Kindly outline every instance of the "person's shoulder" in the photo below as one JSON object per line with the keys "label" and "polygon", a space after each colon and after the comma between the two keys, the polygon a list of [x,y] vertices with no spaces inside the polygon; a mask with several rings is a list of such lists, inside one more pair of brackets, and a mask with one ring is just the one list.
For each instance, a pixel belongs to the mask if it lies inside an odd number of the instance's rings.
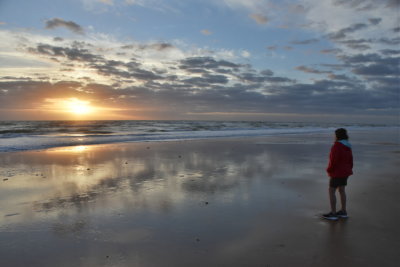
{"label": "person's shoulder", "polygon": [[336,141],[335,141],[332,146],[333,147],[340,147],[342,144],[340,142]]}

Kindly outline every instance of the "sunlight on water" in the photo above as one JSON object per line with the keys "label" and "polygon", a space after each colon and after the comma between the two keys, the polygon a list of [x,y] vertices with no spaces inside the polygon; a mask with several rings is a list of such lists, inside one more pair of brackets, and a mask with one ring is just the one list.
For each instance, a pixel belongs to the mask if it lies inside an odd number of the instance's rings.
{"label": "sunlight on water", "polygon": [[57,152],[73,153],[77,153],[89,150],[91,148],[90,146],[81,145],[77,146],[66,147],[56,148],[48,151]]}

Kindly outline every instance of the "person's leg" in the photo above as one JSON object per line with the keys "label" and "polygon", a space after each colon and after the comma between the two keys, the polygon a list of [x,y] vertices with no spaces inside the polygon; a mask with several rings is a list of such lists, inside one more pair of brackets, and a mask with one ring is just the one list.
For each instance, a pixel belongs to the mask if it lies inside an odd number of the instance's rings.
{"label": "person's leg", "polygon": [[345,212],[346,212],[346,201],[347,201],[346,197],[345,186],[339,186],[338,190],[339,190],[341,202],[341,210]]}
{"label": "person's leg", "polygon": [[336,188],[334,187],[329,187],[329,194],[331,210],[332,213],[336,213],[336,194],[335,196]]}

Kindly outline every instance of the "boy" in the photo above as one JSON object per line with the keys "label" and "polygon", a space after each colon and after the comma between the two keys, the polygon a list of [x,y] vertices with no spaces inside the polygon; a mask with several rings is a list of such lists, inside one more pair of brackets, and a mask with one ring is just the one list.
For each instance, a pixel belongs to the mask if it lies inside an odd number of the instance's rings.
{"label": "boy", "polygon": [[[348,141],[349,137],[348,138],[347,132],[344,128],[340,128],[335,131],[335,135],[336,139],[331,149],[329,158],[329,162],[328,166],[326,170],[330,178],[329,189],[329,195],[331,210],[328,214],[323,214],[323,218],[330,220],[338,220],[338,218],[346,218],[348,217],[346,209],[346,196],[345,187],[347,184],[347,180],[349,176],[353,174],[352,170],[353,166],[353,159],[351,145]],[[336,190],[338,190],[340,194],[341,206],[341,210],[336,213]]]}

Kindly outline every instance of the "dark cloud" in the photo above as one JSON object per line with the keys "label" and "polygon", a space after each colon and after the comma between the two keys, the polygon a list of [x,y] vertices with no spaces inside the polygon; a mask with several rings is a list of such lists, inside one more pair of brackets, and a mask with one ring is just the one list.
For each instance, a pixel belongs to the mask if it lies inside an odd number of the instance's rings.
{"label": "dark cloud", "polygon": [[387,56],[396,55],[400,54],[400,50],[386,49],[380,51],[383,55]]}
{"label": "dark cloud", "polygon": [[174,46],[168,43],[154,43],[156,44],[152,44],[148,47],[154,48],[153,49],[161,51],[164,50],[174,48]]}
{"label": "dark cloud", "polygon": [[341,44],[345,44],[347,47],[358,50],[366,50],[371,48],[371,46],[369,44],[373,42],[371,40],[361,39],[353,39],[355,40],[350,40],[340,41]]}
{"label": "dark cloud", "polygon": [[306,39],[308,40],[296,41],[292,41],[291,44],[302,45],[310,44],[319,42],[319,39]]}
{"label": "dark cloud", "polygon": [[261,75],[266,76],[273,76],[274,74],[272,70],[271,70],[265,69],[267,70],[263,70],[259,73],[261,73]]}
{"label": "dark cloud", "polygon": [[178,66],[182,69],[189,70],[194,68],[211,69],[227,68],[236,69],[240,67],[242,65],[237,64],[224,60],[216,60],[211,57],[191,57],[180,61],[180,66]]}
{"label": "dark cloud", "polygon": [[60,27],[68,28],[67,29],[72,31],[78,34],[84,34],[84,31],[82,27],[76,23],[72,21],[66,21],[62,19],[58,18],[53,18],[53,19],[46,21],[46,28],[48,29],[52,29]]}
{"label": "dark cloud", "polygon": [[[389,8],[399,8],[400,6],[400,1],[398,0],[386,0],[387,4],[386,6]],[[385,2],[384,0],[383,2]]]}
{"label": "dark cloud", "polygon": [[255,74],[257,73],[243,72],[245,73],[241,73],[237,76],[241,81],[248,82],[260,83],[265,82],[270,75],[266,75],[266,76]]}
{"label": "dark cloud", "polygon": [[385,76],[389,75],[398,76],[400,75],[399,69],[400,61],[400,57],[393,57],[383,56],[379,54],[375,53],[370,53],[368,54],[361,54],[350,56],[339,56],[338,58],[347,64],[352,68],[352,72],[359,75],[376,76]]}
{"label": "dark cloud", "polygon": [[325,50],[321,50],[320,53],[325,54],[336,54],[341,52],[341,50],[339,49],[323,49]]}
{"label": "dark cloud", "polygon": [[364,85],[344,80],[320,80],[310,84],[297,84],[289,86],[283,86],[276,89],[278,93],[269,97],[271,105],[273,103],[280,108],[282,112],[290,109],[294,107],[298,108],[303,112],[315,113],[315,109],[317,104],[319,112],[323,113],[338,114],[350,114],[350,112],[361,112],[365,114],[371,109],[381,109],[384,113],[384,109],[388,113],[398,110],[398,104],[396,99],[391,99],[392,96],[384,93],[380,93],[376,91],[366,91]]}
{"label": "dark cloud", "polygon": [[383,20],[380,18],[370,18],[369,21],[372,25],[377,25]]}
{"label": "dark cloud", "polygon": [[363,23],[357,23],[359,24],[354,24],[349,27],[344,28],[336,32],[331,33],[327,35],[328,38],[332,40],[341,40],[347,38],[347,34],[356,32],[357,31],[364,29],[368,27],[368,25]]}
{"label": "dark cloud", "polygon": [[264,83],[277,83],[275,84],[284,83],[291,83],[295,82],[295,80],[285,77],[278,77],[274,76],[274,73],[270,70],[265,70],[258,72],[252,69],[246,69],[235,75],[239,80],[247,84],[248,83],[252,83],[259,84],[260,87]]}
{"label": "dark cloud", "polygon": [[347,64],[354,64],[363,63],[361,64],[370,63],[379,63],[383,64],[396,65],[398,62],[398,58],[387,57],[383,57],[380,55],[376,53],[370,53],[366,54],[358,54],[349,56],[347,55],[342,55],[338,56],[338,60],[339,59]]}
{"label": "dark cloud", "polygon": [[292,79],[285,77],[281,77],[275,76],[277,77],[266,77],[265,80],[270,83],[277,83],[275,84],[284,83],[295,83],[296,81]]}
{"label": "dark cloud", "polygon": [[334,5],[338,5],[337,6],[341,5],[346,7],[351,8],[357,11],[368,11],[373,10],[380,6],[382,6],[390,8],[398,6],[399,2],[398,0],[378,0],[380,1],[372,0],[333,0]]}
{"label": "dark cloud", "polygon": [[[234,73],[240,71],[238,70],[244,66],[235,63],[224,60],[216,60],[211,57],[189,57],[178,62],[181,63],[177,66],[181,69],[189,73],[194,74],[202,74],[202,77],[198,77],[187,79],[186,81],[196,82],[197,83],[201,81],[203,82],[212,81],[215,83],[216,79],[221,83],[227,82],[227,77],[223,75],[234,75]],[[212,79],[209,78],[212,77],[211,71],[219,75],[217,75]],[[218,79],[214,78],[218,77]]]}
{"label": "dark cloud", "polygon": [[400,45],[400,37],[396,37],[394,38],[382,38],[378,39],[378,42],[388,45]]}
{"label": "dark cloud", "polygon": [[133,59],[127,63],[121,62],[123,61],[108,60],[101,56],[91,52],[87,49],[83,48],[90,45],[80,42],[74,42],[71,47],[65,47],[53,46],[45,44],[40,44],[35,48],[28,48],[29,52],[47,56],[56,61],[62,60],[77,61],[85,64],[89,67],[96,70],[101,74],[107,76],[115,76],[118,78],[131,78],[143,81],[160,79],[162,77],[151,71],[141,68],[140,64]]}
{"label": "dark cloud", "polygon": [[186,85],[200,87],[205,87],[209,86],[213,84],[225,84],[229,82],[228,77],[223,75],[218,75],[204,74],[200,77],[195,77],[188,79],[183,80],[183,81]]}
{"label": "dark cloud", "polygon": [[[376,63],[365,66],[362,66],[354,68],[353,71],[356,74],[363,75],[367,75],[371,76],[371,75],[375,76],[390,75],[399,75],[399,65],[395,66],[386,65],[382,64],[374,64]],[[400,63],[400,61],[397,62]]]}
{"label": "dark cloud", "polygon": [[115,76],[117,79],[122,78],[131,78],[137,80],[144,81],[148,81],[155,80],[163,78],[153,72],[143,69],[140,66],[137,62],[133,61],[126,63],[120,61],[106,60],[101,63],[92,64],[91,67],[96,70],[101,74],[107,76]]}
{"label": "dark cloud", "polygon": [[305,66],[299,66],[294,69],[307,73],[319,74],[323,74],[332,73],[330,72],[325,71],[314,69],[315,68],[310,68]]}
{"label": "dark cloud", "polygon": [[340,44],[346,45],[347,47],[358,50],[363,50],[372,49],[371,45],[376,44],[382,44],[394,46],[396,45],[400,45],[400,37],[388,38],[387,37],[376,39],[346,39],[347,37],[345,34],[339,33],[341,31],[337,32],[338,33],[328,35],[328,38],[330,38],[336,42]]}
{"label": "dark cloud", "polygon": [[4,80],[19,81],[30,81],[33,79],[29,77],[19,77],[9,76],[5,76],[0,78],[2,79],[0,80]]}
{"label": "dark cloud", "polygon": [[46,44],[38,44],[36,48],[28,48],[28,52],[44,55],[46,56],[57,57],[65,58],[69,60],[87,62],[95,62],[101,60],[102,60],[102,56],[96,55],[90,52],[86,49],[73,48],[65,47],[54,46]]}
{"label": "dark cloud", "polygon": [[339,75],[331,73],[331,74],[328,75],[329,78],[333,80],[338,80],[349,81],[352,79],[350,78],[346,75]]}
{"label": "dark cloud", "polygon": [[137,44],[125,45],[120,48],[124,49],[141,50],[156,50],[161,51],[175,48],[175,46],[171,44],[162,42],[160,43],[142,44]]}

